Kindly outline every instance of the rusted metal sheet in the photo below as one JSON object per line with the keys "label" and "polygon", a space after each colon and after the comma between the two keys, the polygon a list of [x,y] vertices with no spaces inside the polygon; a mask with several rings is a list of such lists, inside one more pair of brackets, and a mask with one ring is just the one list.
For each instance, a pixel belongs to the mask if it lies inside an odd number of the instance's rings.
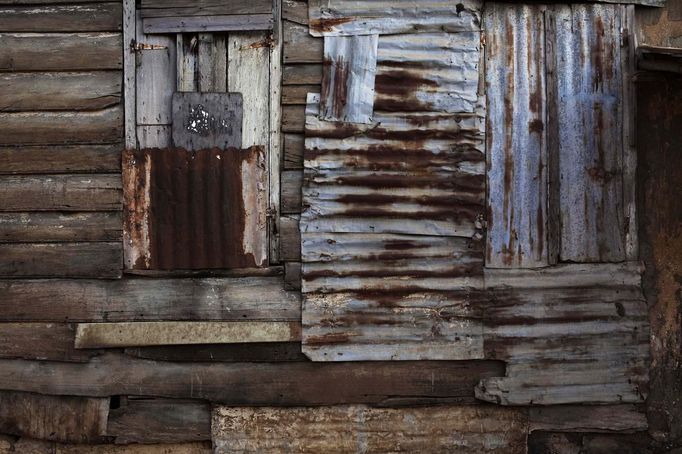
{"label": "rusted metal sheet", "polygon": [[378,34],[387,34],[444,31],[450,32],[479,30],[480,26],[480,13],[483,0],[464,0],[457,2],[438,0],[422,0],[418,2],[411,0],[359,0],[355,1],[335,0],[309,0],[309,20],[310,34],[314,36],[340,36]]}
{"label": "rusted metal sheet", "polygon": [[244,268],[265,266],[267,257],[267,233],[266,226],[267,194],[265,158],[263,147],[252,147],[247,149],[209,149],[193,152],[182,149],[150,149],[126,151],[124,163],[124,178],[126,209],[126,221],[124,231],[126,246],[126,267],[134,269],[179,269]]}
{"label": "rusted metal sheet", "polygon": [[289,452],[314,454],[321,453],[347,454],[424,452],[429,453],[475,454],[521,454],[526,452],[527,416],[525,410],[485,406],[449,406],[385,409],[362,406],[336,406],[332,407],[305,408],[299,407],[289,408],[215,407],[212,419],[212,437],[216,454],[249,453],[276,453]]}
{"label": "rusted metal sheet", "polygon": [[223,149],[228,148],[242,148],[242,120],[243,116],[242,95],[238,93],[221,93],[175,92],[172,98],[173,120],[172,137],[174,146],[192,151],[215,147]]}
{"label": "rusted metal sheet", "polygon": [[547,29],[547,39],[554,43],[553,60],[547,64],[557,70],[552,74],[555,91],[550,101],[556,104],[555,130],[559,172],[560,236],[560,259],[564,261],[585,262],[621,261],[625,259],[625,220],[623,195],[624,167],[623,155],[628,144],[624,142],[623,129],[626,125],[625,94],[624,84],[630,83],[631,69],[622,63],[627,60],[623,55],[631,44],[624,40],[627,6],[593,4],[589,5],[555,5]]}
{"label": "rusted metal sheet", "polygon": [[547,121],[545,69],[544,11],[543,5],[525,5],[498,3],[489,3],[486,8],[484,23],[486,34],[486,52],[487,148],[488,216],[486,266],[496,268],[530,268],[548,265],[547,154]]}
{"label": "rusted metal sheet", "polygon": [[405,112],[420,111],[447,112],[452,113],[473,112],[477,109],[478,96],[480,49],[480,31],[473,32],[445,33],[404,34],[380,36],[377,59],[376,95],[374,103],[375,110]]}
{"label": "rusted metal sheet", "polygon": [[365,35],[367,36],[333,37],[324,37],[324,67],[320,101],[321,119],[329,121],[339,121],[357,123],[371,123],[374,101],[374,88],[375,82],[378,35]]}
{"label": "rusted metal sheet", "polygon": [[490,302],[484,313],[484,341],[486,358],[506,360],[507,364],[506,377],[483,379],[476,390],[479,399],[506,405],[543,405],[577,403],[644,403],[648,389],[649,329],[646,303],[642,294],[639,262],[626,262],[621,264],[586,264],[557,266],[540,270],[485,270],[485,285]]}

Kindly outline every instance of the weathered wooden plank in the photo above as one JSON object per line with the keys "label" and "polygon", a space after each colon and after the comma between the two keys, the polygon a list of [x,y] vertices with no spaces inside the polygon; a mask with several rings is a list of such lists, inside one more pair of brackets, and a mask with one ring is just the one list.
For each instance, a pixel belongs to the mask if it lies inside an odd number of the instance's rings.
{"label": "weathered wooden plank", "polygon": [[301,261],[301,236],[299,226],[299,216],[293,215],[280,217],[280,260],[285,261]]}
{"label": "weathered wooden plank", "polygon": [[258,145],[266,146],[270,143],[269,136],[269,117],[270,113],[269,98],[270,89],[269,62],[269,48],[260,44],[266,42],[268,36],[264,33],[230,33],[227,41],[228,55],[228,92],[242,93],[244,106],[249,106],[244,111],[242,127],[242,147],[248,147]]}
{"label": "weathered wooden plank", "polygon": [[136,52],[136,95],[135,99],[136,105],[136,121],[138,125],[168,125],[172,123],[172,98],[176,82],[176,52],[172,36],[147,36],[142,33],[138,17],[137,30],[137,40],[141,47]]}
{"label": "weathered wooden plank", "polygon": [[420,1],[418,9],[410,1],[356,1],[351,4],[340,0],[309,0],[309,14],[310,33],[315,36],[344,36],[374,34],[393,34],[410,33],[416,30],[420,32],[430,32],[445,31],[450,32],[473,31],[480,29],[482,0],[465,0],[457,4],[435,1]]}
{"label": "weathered wooden plank", "polygon": [[0,391],[0,433],[44,440],[50,440],[75,443],[98,442],[105,433],[109,408],[109,398],[91,398],[60,396],[46,396],[42,395],[9,391]]}
{"label": "weathered wooden plank", "polygon": [[122,37],[120,33],[2,33],[0,37],[0,71],[26,71],[94,70],[117,69],[122,68]]}
{"label": "weathered wooden plank", "polygon": [[185,279],[177,278],[168,279],[148,278],[127,279],[119,281],[83,280],[0,280],[0,312],[2,320],[15,321],[77,322],[183,320],[197,321],[204,320],[263,320],[267,321],[290,320],[300,320],[300,295],[283,290],[282,277],[260,277]]}
{"label": "weathered wooden plank", "polygon": [[[179,147],[191,151],[205,150],[215,147],[220,149],[237,148],[242,148],[242,121],[244,113],[242,93],[187,93],[177,92],[172,95],[172,140],[175,147]],[[220,91],[218,90],[205,90],[207,81],[202,82],[200,76],[200,91]],[[215,88],[214,84],[210,81],[210,87]]]}
{"label": "weathered wooden plank", "polygon": [[392,409],[379,409],[362,406],[340,406],[316,408],[250,408],[218,407],[213,410],[212,436],[216,454],[297,452],[301,453],[331,453],[444,452],[461,454],[472,453],[526,454],[527,417],[524,411],[491,407],[453,406]]}
{"label": "weathered wooden plank", "polygon": [[273,27],[273,21],[272,14],[252,14],[248,15],[223,15],[201,16],[169,17],[159,17],[143,18],[144,33],[149,34],[183,33],[194,32],[209,32],[271,30]]}
{"label": "weathered wooden plank", "polygon": [[218,33],[200,33],[198,36],[198,60],[197,64],[199,80],[199,91],[204,92],[225,92],[227,88],[227,60],[226,35]]}
{"label": "weathered wooden plank", "polygon": [[302,286],[301,279],[301,262],[286,262],[285,265],[285,288],[292,290],[301,290]]}
{"label": "weathered wooden plank", "polygon": [[441,361],[362,363],[355,362],[320,364],[310,362],[268,363],[185,363],[159,362],[135,359],[125,355],[105,354],[83,364],[32,362],[21,360],[0,360],[0,389],[62,395],[81,395],[94,396],[129,395],[200,399],[228,405],[334,405],[352,403],[363,403],[369,405],[412,405],[428,403],[473,403],[473,386],[480,378],[502,373],[503,363],[492,361],[463,362]]}
{"label": "weathered wooden plank", "polygon": [[119,72],[111,71],[85,72],[71,73],[67,72],[49,73],[32,72],[28,73],[0,73],[0,109],[5,112],[18,111],[53,110],[86,110],[101,109],[115,105],[121,102],[121,78]]}
{"label": "weathered wooden plank", "polygon": [[120,105],[102,110],[77,112],[32,112],[0,113],[0,145],[28,145],[86,143],[108,143],[120,141],[123,137],[123,111]]}
{"label": "weathered wooden plank", "polygon": [[320,95],[320,119],[328,121],[336,121],[371,124],[374,105],[375,83],[377,60],[378,35],[364,35],[362,36],[346,36],[338,37],[328,36],[324,38],[324,69]]}
{"label": "weathered wooden plank", "polygon": [[308,27],[287,21],[283,21],[283,61],[285,64],[296,63],[323,63],[323,39],[312,37],[308,32]]}
{"label": "weathered wooden plank", "polygon": [[144,125],[142,126],[137,126],[137,140],[139,148],[167,148],[171,146],[172,140],[172,127],[169,125]]}
{"label": "weathered wooden plank", "polygon": [[119,172],[121,167],[121,152],[124,144],[117,143],[102,145],[28,146],[6,147],[0,147],[0,174],[23,174],[66,173],[94,173]]}
{"label": "weathered wooden plank", "polygon": [[77,325],[75,348],[111,348],[135,346],[174,345],[264,342],[292,342],[300,340],[300,324],[296,322],[271,322],[249,321],[227,322],[131,322],[109,323],[82,323]]}
{"label": "weathered wooden plank", "polygon": [[639,263],[620,264],[569,265],[557,266],[542,270],[486,270],[485,282],[490,304],[486,307],[484,332],[486,357],[507,360],[506,377],[484,380],[477,388],[477,396],[481,399],[506,405],[544,405],[582,403],[642,403],[647,393],[649,346],[649,330],[646,304],[642,295]]}
{"label": "weathered wooden plank", "polygon": [[308,361],[307,357],[301,353],[301,343],[278,343],[223,344],[176,346],[139,347],[125,349],[125,353],[135,357],[163,361],[196,362],[267,362]]}
{"label": "weathered wooden plank", "polygon": [[281,175],[281,212],[284,214],[301,213],[302,197],[301,189],[303,182],[303,172],[296,170],[284,170]]}
{"label": "weathered wooden plank", "polygon": [[308,25],[308,5],[306,0],[282,0],[282,19],[288,21],[294,22],[303,25]]}
{"label": "weathered wooden plank", "polygon": [[202,401],[140,398],[127,398],[120,407],[110,409],[106,431],[106,435],[114,437],[115,443],[120,444],[145,443],[178,443],[211,440],[211,411],[210,404]]}
{"label": "weathered wooden plank", "polygon": [[92,174],[84,175],[6,176],[0,177],[0,211],[117,211],[121,209],[121,181],[120,176],[113,174]]}
{"label": "weathered wooden plank", "polygon": [[120,212],[94,212],[72,213],[31,212],[27,213],[0,213],[0,243],[7,242],[51,242],[74,241],[84,242],[93,241],[116,241],[122,239],[122,220]]}
{"label": "weathered wooden plank", "polygon": [[[321,84],[322,78],[322,70],[323,68],[321,64],[286,64],[283,69],[283,78],[282,83],[286,85],[313,84]],[[285,46],[285,53],[287,50]]]}
{"label": "weathered wooden plank", "polygon": [[307,93],[320,93],[321,85],[285,85],[282,89],[281,103],[284,105],[306,105]]}
{"label": "weathered wooden plank", "polygon": [[288,170],[303,169],[304,136],[299,134],[284,134],[284,169]]}
{"label": "weathered wooden plank", "polygon": [[[136,52],[132,45],[124,46],[123,53],[123,75],[124,109],[125,147],[129,149],[134,149],[137,145],[136,116],[136,74],[137,70],[136,65]],[[135,0],[123,0],[123,43],[132,43],[137,41],[136,29],[137,25],[136,10],[136,4]]]}
{"label": "weathered wooden plank", "polygon": [[111,2],[111,0],[0,0],[0,4],[5,5],[28,5],[39,4],[43,5],[80,3],[104,3]]}
{"label": "weathered wooden plank", "polygon": [[117,278],[121,276],[122,268],[122,244],[118,242],[112,243],[97,242],[95,243],[6,243],[0,244],[0,254],[2,258],[0,265],[0,276],[7,277],[68,277]]}
{"label": "weathered wooden plank", "polygon": [[60,32],[117,31],[122,29],[122,7],[121,2],[55,5],[0,7],[0,29],[4,32]]}
{"label": "weathered wooden plank", "polygon": [[204,442],[151,444],[147,445],[127,445],[99,444],[95,445],[91,444],[63,444],[55,442],[34,440],[26,438],[22,438],[15,440],[8,440],[4,446],[0,444],[0,448],[7,447],[8,451],[0,451],[2,454],[9,453],[46,454],[212,454],[211,442]]}
{"label": "weathered wooden plank", "polygon": [[645,410],[634,405],[599,405],[595,406],[575,405],[561,405],[563,406],[533,407],[529,408],[529,431],[539,430],[561,432],[631,432],[644,431],[648,428]]}
{"label": "weathered wooden plank", "polygon": [[536,431],[530,434],[528,438],[528,454],[565,453],[579,453],[592,454],[609,453],[630,454],[649,454],[655,452],[650,449],[650,440],[646,431],[633,434],[582,434],[560,433]]}
{"label": "weathered wooden plank", "polygon": [[[550,100],[557,105],[557,146],[559,173],[560,234],[560,260],[575,262],[600,262],[621,261],[625,259],[625,216],[623,202],[623,153],[628,144],[623,143],[624,74],[629,70],[622,67],[622,53],[630,51],[624,45],[622,23],[626,9],[621,5],[590,4],[556,6],[552,13],[555,19],[548,24],[547,39],[555,43],[554,61],[547,64],[554,70],[556,92]],[[581,33],[574,32],[580,26]]]}
{"label": "weathered wooden plank", "polygon": [[18,358],[40,360],[76,362],[87,362],[89,358],[98,353],[94,351],[75,350],[74,343],[76,330],[74,325],[70,324],[42,323],[0,323],[0,358]]}
{"label": "weathered wooden plank", "polygon": [[303,133],[305,126],[305,106],[291,105],[284,105],[281,107],[282,115],[282,132],[299,133]]}
{"label": "weathered wooden plank", "polygon": [[[489,6],[485,12],[486,46],[487,149],[488,217],[486,266],[494,268],[530,268],[549,265],[547,181],[547,108],[545,80],[545,51],[543,6],[496,3]],[[506,38],[502,35],[501,30],[507,30]]]}
{"label": "weathered wooden plank", "polygon": [[[151,8],[155,9],[184,8],[192,8],[197,10],[204,15],[215,14],[222,10],[222,14],[266,13],[271,11],[272,3],[267,0],[254,0],[246,3],[241,0],[143,0],[141,4],[143,9]],[[214,11],[215,8],[219,8],[219,11]]]}
{"label": "weathered wooden plank", "polygon": [[196,77],[198,72],[198,34],[181,33],[176,35],[176,41],[177,65],[176,69],[177,77],[177,91],[184,92],[189,92],[198,91],[198,78]]}
{"label": "weathered wooden plank", "polygon": [[280,262],[279,255],[279,227],[280,196],[282,157],[283,153],[282,149],[281,110],[281,102],[276,101],[282,98],[282,51],[283,47],[282,16],[282,5],[280,1],[273,0],[272,4],[273,22],[273,30],[270,36],[269,49],[269,92],[268,96],[269,102],[269,122],[268,127],[269,131],[268,168],[269,179],[268,186],[268,211],[276,215],[268,217],[269,262],[274,264]]}

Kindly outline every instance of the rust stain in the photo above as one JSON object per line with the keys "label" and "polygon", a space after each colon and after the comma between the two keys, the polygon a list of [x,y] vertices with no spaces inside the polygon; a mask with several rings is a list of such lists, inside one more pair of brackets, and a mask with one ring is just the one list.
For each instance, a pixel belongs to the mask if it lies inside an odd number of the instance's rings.
{"label": "rust stain", "polygon": [[344,18],[337,18],[317,19],[313,19],[309,21],[309,26],[310,30],[320,33],[331,32],[336,26],[351,22],[355,19],[351,17],[346,17]]}

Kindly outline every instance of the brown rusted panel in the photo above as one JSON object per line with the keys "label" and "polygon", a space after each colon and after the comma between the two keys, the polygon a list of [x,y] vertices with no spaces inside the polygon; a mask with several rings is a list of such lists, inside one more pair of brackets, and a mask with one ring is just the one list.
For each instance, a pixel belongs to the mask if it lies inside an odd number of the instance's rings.
{"label": "brown rusted panel", "polygon": [[214,409],[212,421],[212,436],[216,454],[257,453],[261,454],[289,452],[304,454],[330,453],[337,454],[402,453],[497,454],[526,454],[527,415],[523,409],[508,409],[491,406],[448,406],[390,409],[381,409],[362,406],[336,406],[315,408],[276,408],[218,407]]}
{"label": "brown rusted panel", "polygon": [[128,268],[143,269],[181,269],[248,268],[265,266],[267,257],[266,216],[266,177],[264,152],[262,147],[252,147],[247,149],[209,149],[193,152],[182,149],[148,149],[126,152],[124,163],[126,206],[125,236],[127,249],[126,264]]}

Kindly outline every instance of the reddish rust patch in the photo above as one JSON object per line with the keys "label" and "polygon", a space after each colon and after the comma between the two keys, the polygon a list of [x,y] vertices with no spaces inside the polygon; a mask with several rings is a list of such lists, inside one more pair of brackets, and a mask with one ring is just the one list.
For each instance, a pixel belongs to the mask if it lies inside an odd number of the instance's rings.
{"label": "reddish rust patch", "polygon": [[309,26],[310,30],[318,33],[322,33],[329,32],[333,31],[336,26],[351,22],[353,20],[352,16],[347,18],[334,18],[312,19],[309,22]]}

